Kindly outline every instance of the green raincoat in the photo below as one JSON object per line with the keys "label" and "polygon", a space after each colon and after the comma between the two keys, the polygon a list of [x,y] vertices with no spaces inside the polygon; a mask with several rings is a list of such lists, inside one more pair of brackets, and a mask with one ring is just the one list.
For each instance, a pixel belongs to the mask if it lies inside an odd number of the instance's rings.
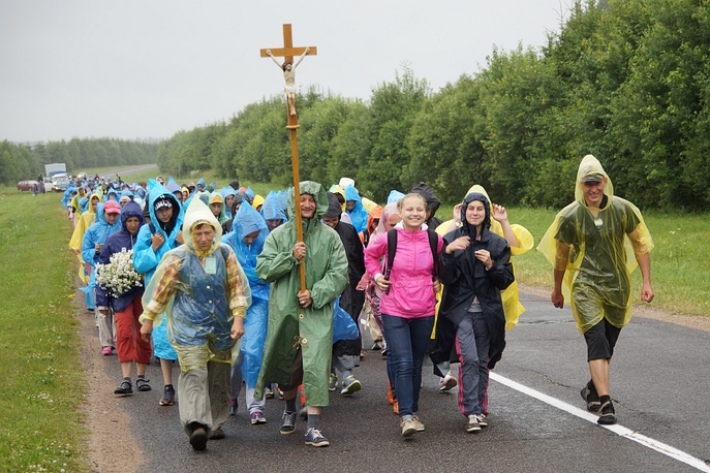
{"label": "green raincoat", "polygon": [[[317,205],[314,218],[302,221],[305,246],[306,286],[311,293],[313,304],[304,310],[298,303],[297,294],[300,289],[298,262],[292,253],[296,240],[295,220],[291,220],[273,231],[266,240],[263,251],[257,258],[256,272],[260,278],[272,283],[269,301],[269,321],[262,368],[256,387],[255,398],[261,399],[264,386],[272,382],[288,385],[291,367],[299,346],[302,350],[304,374],[303,385],[309,405],[323,407],[329,404],[328,378],[332,351],[333,300],[342,293],[348,279],[348,261],[340,238],[334,230],[319,221],[329,206],[325,190],[318,183],[306,181],[300,184],[300,192],[313,195]],[[289,215],[293,215],[296,203],[292,189],[289,196]]]}
{"label": "green raincoat", "polygon": [[[624,199],[614,196],[612,182],[597,159],[591,155],[586,155],[580,164],[576,181],[575,201],[560,211],[537,247],[557,270],[565,270],[563,289],[564,298],[569,301],[580,333],[585,332],[604,318],[613,325],[620,328],[627,324],[631,317],[631,282],[630,273],[637,264],[636,257],[649,252],[654,248],[650,233],[638,208]],[[599,174],[607,178],[608,182],[604,189],[605,201],[596,218],[588,210],[584,199],[582,178],[592,174]],[[558,261],[557,241],[570,247],[567,261]]]}

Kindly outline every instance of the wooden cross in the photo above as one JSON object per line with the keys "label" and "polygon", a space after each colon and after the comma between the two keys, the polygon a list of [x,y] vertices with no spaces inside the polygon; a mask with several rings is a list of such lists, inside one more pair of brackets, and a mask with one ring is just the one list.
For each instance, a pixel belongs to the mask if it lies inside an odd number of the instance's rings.
{"label": "wooden cross", "polygon": [[[283,24],[283,41],[284,45],[283,48],[271,48],[271,51],[274,56],[280,57],[284,57],[285,60],[293,62],[295,56],[299,56],[304,53],[307,47],[293,47],[292,32],[291,24]],[[309,55],[317,55],[317,48],[314,46],[310,46]],[[270,49],[266,48],[260,50],[261,57],[269,57],[267,51]]]}
{"label": "wooden cross", "polygon": [[[267,49],[260,49],[261,58],[275,56],[282,57],[292,64],[292,69],[284,70],[284,76],[286,83],[285,89],[287,102],[287,128],[290,132],[295,210],[294,218],[296,230],[297,242],[303,242],[303,232],[300,205],[300,184],[297,139],[298,121],[295,103],[295,68],[299,63],[293,63],[295,55],[303,58],[305,54],[316,55],[318,50],[315,46],[305,47],[293,47],[291,24],[283,24],[283,48]],[[299,265],[300,291],[306,291],[305,257]]]}

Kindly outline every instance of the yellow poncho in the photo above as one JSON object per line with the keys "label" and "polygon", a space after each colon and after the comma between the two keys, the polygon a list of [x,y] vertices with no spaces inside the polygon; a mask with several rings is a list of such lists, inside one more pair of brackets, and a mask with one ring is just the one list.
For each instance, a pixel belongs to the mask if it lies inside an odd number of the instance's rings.
{"label": "yellow poncho", "polygon": [[[651,236],[638,208],[628,201],[613,195],[613,184],[595,156],[587,155],[581,162],[576,180],[575,201],[560,211],[542,239],[537,249],[543,253],[556,270],[564,270],[563,295],[570,303],[579,330],[582,334],[605,318],[612,325],[620,328],[627,324],[631,317],[631,304],[630,293],[631,285],[630,272],[637,266],[636,258],[651,251],[653,247]],[[606,197],[595,217],[589,210],[584,200],[584,186],[580,179],[593,174],[599,174],[606,178],[607,183],[603,191]],[[562,255],[569,246],[569,254],[566,260]]]}

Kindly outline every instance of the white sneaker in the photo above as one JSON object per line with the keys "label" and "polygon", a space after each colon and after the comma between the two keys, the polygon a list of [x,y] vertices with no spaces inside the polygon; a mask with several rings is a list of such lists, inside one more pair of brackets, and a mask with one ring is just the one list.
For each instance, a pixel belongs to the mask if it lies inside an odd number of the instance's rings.
{"label": "white sneaker", "polygon": [[472,415],[468,415],[468,421],[466,425],[466,431],[470,433],[477,433],[481,431],[481,427],[479,421],[479,417],[475,414],[470,414]]}
{"label": "white sneaker", "polygon": [[445,377],[439,379],[439,392],[446,392],[457,386],[457,379],[451,375],[451,372],[447,372]]}

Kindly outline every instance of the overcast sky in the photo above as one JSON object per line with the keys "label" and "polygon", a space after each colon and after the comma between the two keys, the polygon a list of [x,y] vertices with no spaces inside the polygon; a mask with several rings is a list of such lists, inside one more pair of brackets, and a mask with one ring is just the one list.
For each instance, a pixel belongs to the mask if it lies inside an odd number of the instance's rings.
{"label": "overcast sky", "polygon": [[137,138],[168,138],[177,132],[232,118],[249,104],[282,92],[283,74],[270,59],[259,57],[259,49],[282,46],[282,23],[292,23],[294,46],[317,46],[318,55],[306,58],[297,71],[298,87],[314,86],[344,97],[368,99],[378,84],[393,81],[404,64],[411,68],[416,78],[428,80],[434,92],[465,74],[473,74],[483,68],[494,47],[509,51],[521,45],[539,50],[546,42],[547,33],[559,31],[561,22],[569,16],[569,0],[302,0],[291,2],[271,0],[0,0],[0,139],[16,142],[98,137]]}

